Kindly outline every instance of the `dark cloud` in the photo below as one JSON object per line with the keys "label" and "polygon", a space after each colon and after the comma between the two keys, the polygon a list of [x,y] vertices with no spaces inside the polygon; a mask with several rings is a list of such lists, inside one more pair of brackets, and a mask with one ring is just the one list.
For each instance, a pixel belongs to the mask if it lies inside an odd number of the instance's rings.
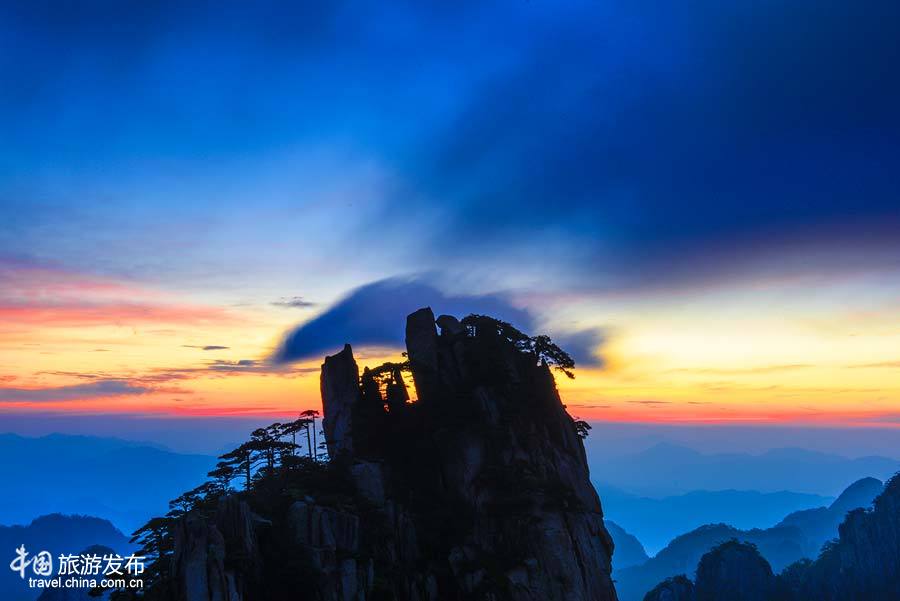
{"label": "dark cloud", "polygon": [[[408,3],[268,3],[265,10],[244,2],[185,7],[176,3],[88,3],[77,10],[61,10],[49,2],[0,4],[0,49],[23,58],[1,64],[3,79],[18,84],[0,99],[3,132],[18,150],[10,168],[75,171],[84,163],[115,172],[111,157],[129,164],[167,160],[185,172],[216,159],[259,157],[285,147],[318,149],[352,139],[350,153],[385,169],[390,183],[372,194],[384,212],[339,243],[344,261],[366,250],[437,268],[457,261],[480,266],[506,260],[592,288],[692,285],[777,270],[828,273],[876,264],[896,266],[900,250],[900,177],[900,78],[900,4],[894,0],[811,0],[746,2],[639,0],[632,2],[523,3],[511,2],[454,3],[448,10]],[[37,208],[46,193],[38,188],[8,211],[9,244],[48,244],[47,225],[52,217],[72,227],[69,237],[97,230],[94,216],[59,201]],[[184,208],[172,189],[159,190],[160,229],[181,221],[192,238],[211,208],[175,220],[171,215]],[[47,255],[64,254],[65,246],[42,251]],[[162,261],[169,270],[183,261]]]}
{"label": "dark cloud", "polygon": [[[462,317],[472,313],[486,314],[509,322],[526,332],[535,333],[536,319],[527,310],[514,306],[508,298],[501,294],[467,295],[451,295],[443,292],[425,281],[413,279],[386,279],[357,288],[319,315],[288,333],[273,358],[276,364],[319,356],[339,350],[345,343],[362,346],[402,347],[406,315],[422,307],[430,306],[436,315],[447,314]],[[554,337],[561,347],[568,351],[578,364],[598,365],[599,361],[597,350],[603,340],[601,330],[591,329],[574,332],[562,332]]]}
{"label": "dark cloud", "polygon": [[112,397],[130,395],[139,395],[153,392],[154,388],[136,384],[127,380],[95,380],[89,383],[38,389],[8,388],[0,388],[0,402],[14,403],[21,402],[48,402],[69,401],[102,397]]}
{"label": "dark cloud", "polygon": [[226,346],[216,345],[208,345],[204,346],[198,345],[181,345],[186,348],[191,348],[200,349],[204,351],[228,350],[230,347]]}
{"label": "dark cloud", "polygon": [[580,262],[565,267],[613,285],[658,285],[676,280],[701,281],[759,268],[755,257],[784,254],[794,247],[834,250],[796,267],[808,271],[831,271],[858,242],[881,244],[882,253],[852,253],[850,258],[895,264],[900,252],[900,219],[895,202],[900,193],[900,81],[892,75],[900,59],[900,4],[892,1],[849,3],[835,0],[780,3],[723,3],[710,0],[697,3],[663,2],[602,5],[591,3],[567,10],[522,33],[520,21],[503,31],[522,52],[468,95],[470,101],[446,127],[425,140],[410,159],[413,186],[426,204],[443,198],[442,228],[428,241],[432,249],[453,248],[456,255],[543,242],[569,247],[566,257]]}
{"label": "dark cloud", "polygon": [[303,297],[297,296],[293,297],[283,297],[277,301],[273,301],[271,305],[280,307],[291,308],[307,308],[315,306],[317,303],[305,300]]}

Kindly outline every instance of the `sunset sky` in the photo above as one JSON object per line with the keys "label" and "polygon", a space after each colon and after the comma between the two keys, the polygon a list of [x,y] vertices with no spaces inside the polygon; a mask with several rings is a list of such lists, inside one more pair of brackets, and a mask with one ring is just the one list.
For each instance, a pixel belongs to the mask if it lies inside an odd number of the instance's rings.
{"label": "sunset sky", "polygon": [[307,6],[229,2],[186,8],[176,3],[5,3],[0,9],[0,139],[0,422],[25,415],[218,416],[285,416],[319,404],[318,369],[323,356],[350,342],[365,365],[400,355],[404,315],[428,303],[438,312],[494,314],[530,331],[548,333],[577,358],[577,379],[558,383],[571,412],[584,418],[632,422],[900,426],[900,78],[900,4],[893,2],[710,2],[562,2],[456,3],[442,7],[360,2],[311,3]]}

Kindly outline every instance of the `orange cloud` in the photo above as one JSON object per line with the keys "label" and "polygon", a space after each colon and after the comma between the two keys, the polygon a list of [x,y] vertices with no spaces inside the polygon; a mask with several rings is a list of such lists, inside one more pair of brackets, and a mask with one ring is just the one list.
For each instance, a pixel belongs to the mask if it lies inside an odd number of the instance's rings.
{"label": "orange cloud", "polygon": [[0,260],[0,322],[16,326],[67,327],[158,323],[179,324],[189,323],[196,324],[229,323],[239,321],[234,315],[219,307],[181,303],[167,299],[163,293],[129,282],[88,274],[75,272],[57,267]]}

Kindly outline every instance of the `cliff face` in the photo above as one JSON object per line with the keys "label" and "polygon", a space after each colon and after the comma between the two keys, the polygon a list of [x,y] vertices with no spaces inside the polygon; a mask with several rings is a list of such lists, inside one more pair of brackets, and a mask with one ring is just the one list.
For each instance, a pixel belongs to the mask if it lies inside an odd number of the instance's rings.
{"label": "cliff face", "polygon": [[[256,599],[309,599],[359,601],[382,599],[429,601],[464,599],[551,601],[616,601],[616,595],[610,575],[613,544],[604,526],[599,498],[589,481],[585,452],[574,421],[562,406],[549,366],[535,353],[485,319],[465,327],[449,315],[435,320],[430,308],[409,315],[406,331],[408,364],[387,364],[361,373],[349,346],[324,361],[321,377],[326,442],[329,453],[327,493],[314,485],[262,502],[258,491],[222,500],[213,517],[192,523],[190,515],[181,519],[176,534],[174,570],[178,598],[190,601],[252,601]],[[415,384],[412,395],[406,381],[410,375]],[[298,583],[273,586],[272,580]]]}
{"label": "cliff face", "polygon": [[486,324],[477,331],[466,330],[454,317],[442,316],[436,321],[429,308],[409,315],[406,331],[408,360],[418,399],[412,404],[403,377],[390,371],[382,387],[371,372],[363,372],[361,381],[349,346],[323,364],[322,387],[326,437],[333,460],[347,464],[358,491],[373,504],[387,523],[388,532],[373,553],[401,567],[387,585],[398,598],[405,598],[412,589],[420,599],[484,598],[523,599],[616,599],[609,572],[613,545],[604,527],[599,499],[589,480],[584,448],[572,421],[560,401],[551,372],[531,354],[521,352]]}
{"label": "cliff face", "polygon": [[900,599],[900,476],[895,476],[884,486],[884,492],[875,499],[872,510],[858,509],[850,512],[839,528],[839,538],[836,543],[828,546],[818,560],[810,566],[801,590],[800,598],[817,598],[825,600],[852,599]]}

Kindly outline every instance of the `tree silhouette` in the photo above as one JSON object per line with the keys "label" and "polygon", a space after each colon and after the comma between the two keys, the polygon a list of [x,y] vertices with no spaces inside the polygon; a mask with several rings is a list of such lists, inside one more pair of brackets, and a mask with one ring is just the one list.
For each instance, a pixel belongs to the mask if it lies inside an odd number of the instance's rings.
{"label": "tree silhouette", "polygon": [[[320,413],[316,410],[310,409],[304,411],[300,414],[306,423],[307,445],[308,453],[311,459],[317,460],[317,454],[314,450],[316,447],[316,419]],[[310,427],[312,427],[312,441],[310,441]]]}
{"label": "tree silhouette", "polygon": [[571,356],[558,346],[547,335],[528,336],[507,322],[484,315],[472,314],[463,319],[461,323],[466,327],[467,332],[470,337],[477,336],[481,333],[488,332],[501,337],[509,342],[519,351],[534,354],[536,361],[541,361],[565,374],[569,379],[575,379],[574,371],[575,363]]}
{"label": "tree silhouette", "polygon": [[573,421],[577,435],[582,439],[587,438],[592,427],[587,421],[576,418]]}

